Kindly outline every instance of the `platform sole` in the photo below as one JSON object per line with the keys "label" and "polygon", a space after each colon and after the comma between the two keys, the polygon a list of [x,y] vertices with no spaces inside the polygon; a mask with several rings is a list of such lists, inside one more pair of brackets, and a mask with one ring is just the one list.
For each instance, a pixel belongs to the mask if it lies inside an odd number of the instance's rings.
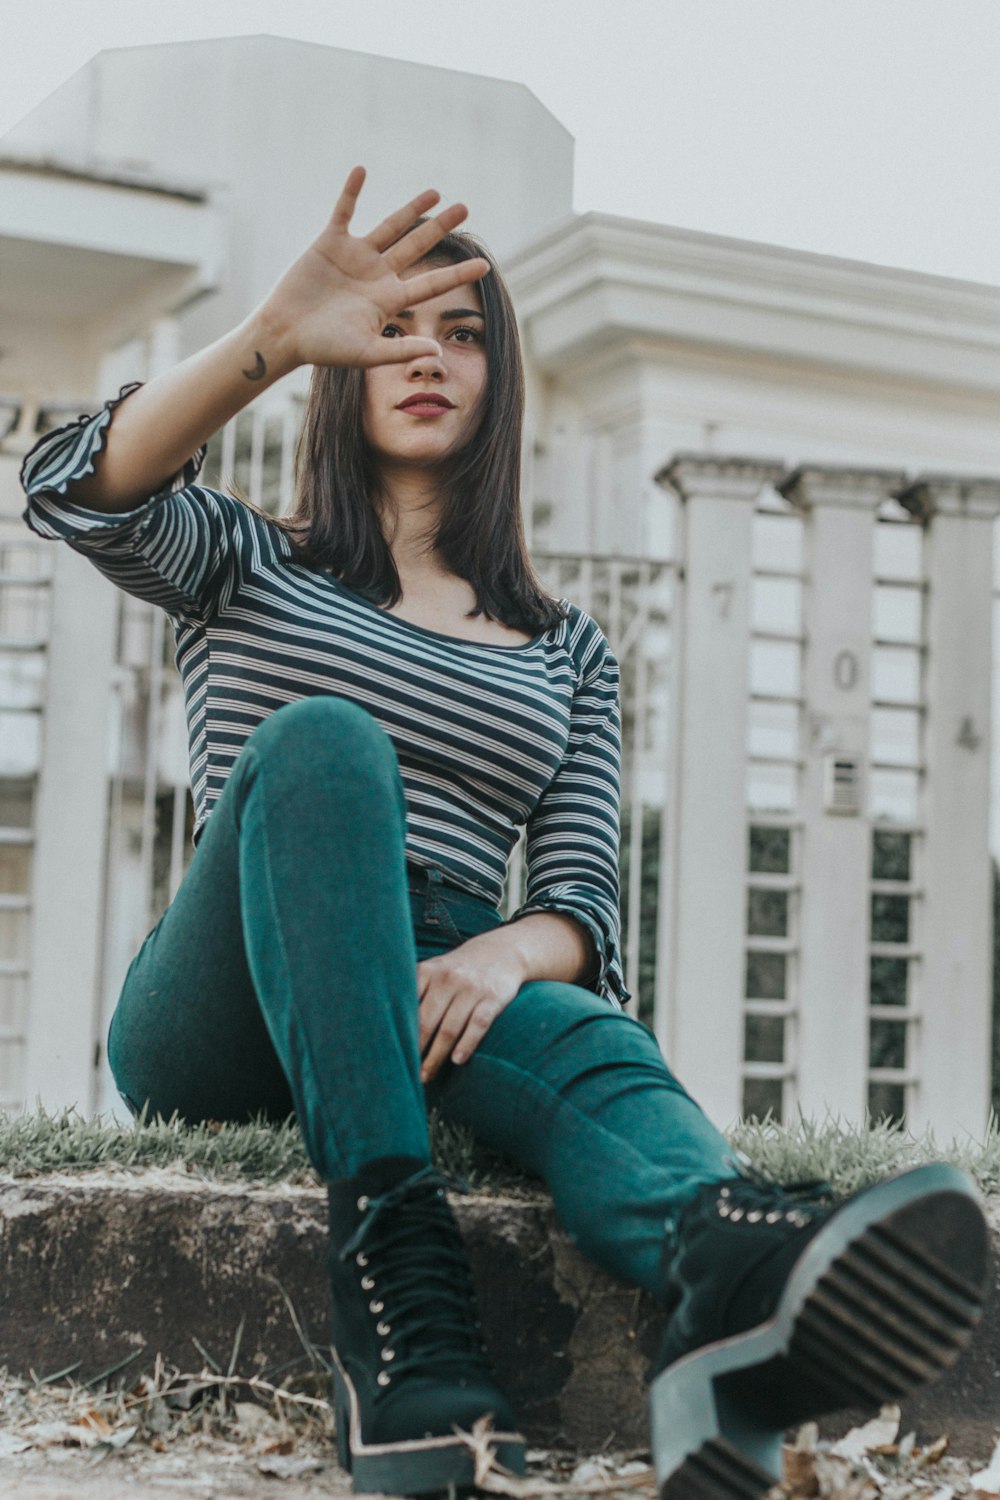
{"label": "platform sole", "polygon": [[803,1250],[771,1319],[748,1332],[697,1350],[671,1365],[654,1380],[650,1394],[653,1450],[662,1500],[757,1500],[780,1478],[781,1434],[804,1420],[848,1406],[874,1406],[898,1398],[946,1371],[968,1344],[982,1311],[989,1266],[989,1238],[975,1187],[963,1172],[944,1163],[906,1171],[846,1202]]}
{"label": "platform sole", "polygon": [[[353,1490],[357,1493],[379,1492],[400,1495],[422,1495],[453,1490],[472,1490],[475,1484],[476,1456],[468,1441],[457,1433],[429,1438],[402,1440],[393,1443],[367,1444],[362,1439],[358,1401],[353,1385],[334,1354],[334,1401],[338,1459],[342,1468],[351,1473]],[[525,1440],[520,1433],[496,1433],[488,1435],[496,1464],[517,1475],[525,1473]]]}

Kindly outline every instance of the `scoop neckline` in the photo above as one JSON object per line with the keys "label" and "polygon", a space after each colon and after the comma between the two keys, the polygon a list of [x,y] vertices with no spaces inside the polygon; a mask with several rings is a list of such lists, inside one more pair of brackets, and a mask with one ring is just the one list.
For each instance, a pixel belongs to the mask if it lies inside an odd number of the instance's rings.
{"label": "scoop neckline", "polygon": [[402,618],[373,603],[329,573],[323,574],[335,588],[380,616],[407,630],[429,638],[481,650],[505,653],[517,653],[529,651],[542,642],[549,631],[539,632],[529,641],[510,646],[504,646],[494,643],[480,642],[435,631]]}

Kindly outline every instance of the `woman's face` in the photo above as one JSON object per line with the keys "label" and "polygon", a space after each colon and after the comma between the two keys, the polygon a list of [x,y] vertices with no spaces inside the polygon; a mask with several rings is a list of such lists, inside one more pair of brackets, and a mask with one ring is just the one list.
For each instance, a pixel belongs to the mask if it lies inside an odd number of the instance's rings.
{"label": "woman's face", "polygon": [[408,361],[370,368],[365,371],[363,416],[364,434],[382,468],[432,465],[460,451],[470,441],[477,428],[487,381],[487,367],[482,299],[476,284],[467,284],[400,313],[383,329],[386,338],[408,334],[437,340],[442,352],[440,356],[420,356]]}

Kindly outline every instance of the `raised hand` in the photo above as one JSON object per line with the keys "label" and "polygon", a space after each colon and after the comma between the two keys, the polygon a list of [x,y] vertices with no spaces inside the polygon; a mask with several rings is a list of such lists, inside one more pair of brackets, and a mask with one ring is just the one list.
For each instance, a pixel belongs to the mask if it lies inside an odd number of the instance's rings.
{"label": "raised hand", "polygon": [[412,268],[467,216],[466,206],[455,203],[408,233],[411,226],[440,200],[435,190],[421,193],[363,237],[352,236],[348,230],[365,177],[363,167],[351,170],[330,220],[320,235],[279,281],[260,310],[285,347],[290,363],[332,366],[369,367],[441,352],[434,341],[413,336],[382,338],[383,327],[402,310],[481,277],[489,270],[488,262],[480,258],[415,272]]}

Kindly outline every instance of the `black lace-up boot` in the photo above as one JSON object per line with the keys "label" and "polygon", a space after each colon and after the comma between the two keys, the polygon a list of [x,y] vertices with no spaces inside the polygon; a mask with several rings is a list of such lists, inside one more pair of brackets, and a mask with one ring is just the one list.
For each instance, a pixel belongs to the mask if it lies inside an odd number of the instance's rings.
{"label": "black lace-up boot", "polygon": [[944,1163],[913,1169],[833,1205],[819,1190],[799,1195],[753,1177],[706,1185],[683,1212],[665,1250],[665,1290],[670,1317],[651,1392],[653,1448],[662,1500],[757,1500],[779,1479],[782,1432],[812,1417],[847,1406],[873,1406],[898,1398],[947,1369],[970,1340],[981,1312],[989,1269],[988,1235],[975,1187],[965,1174]]}
{"label": "black lace-up boot", "polygon": [[496,1384],[486,1360],[464,1244],[446,1197],[445,1178],[417,1158],[397,1157],[372,1162],[356,1178],[328,1184],[331,1242],[330,1261],[336,1428],[340,1463],[352,1473],[354,1491],[415,1494],[473,1485],[475,1457],[460,1435],[486,1415],[492,1419],[491,1445],[501,1466],[523,1473],[525,1446],[508,1403]]}

